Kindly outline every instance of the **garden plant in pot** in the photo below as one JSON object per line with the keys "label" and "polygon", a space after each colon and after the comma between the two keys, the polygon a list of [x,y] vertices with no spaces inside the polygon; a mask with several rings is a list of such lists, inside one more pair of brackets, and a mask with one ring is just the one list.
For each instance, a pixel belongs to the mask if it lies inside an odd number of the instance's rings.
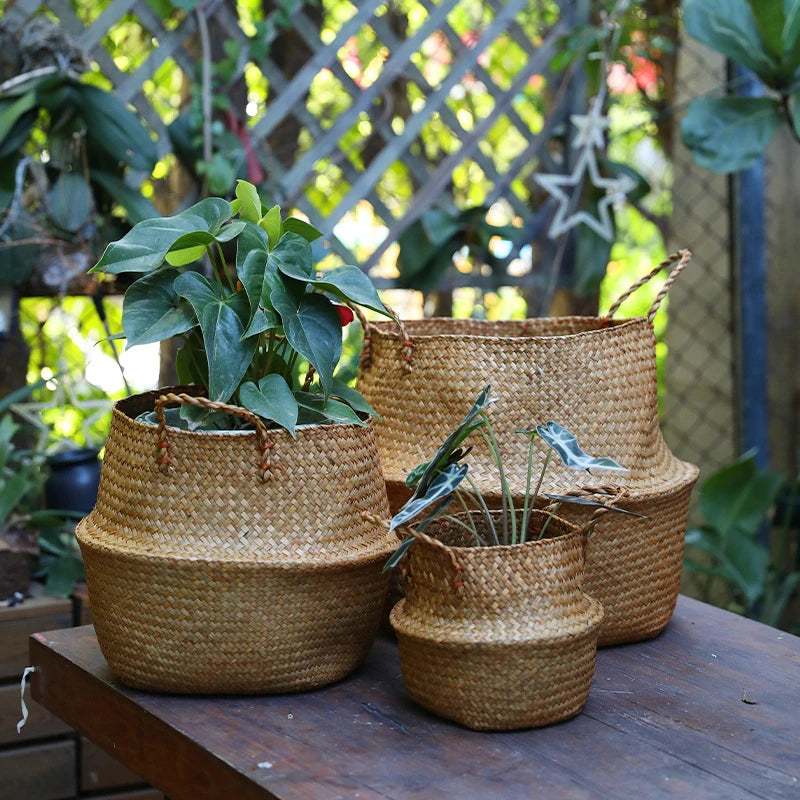
{"label": "garden plant in pot", "polygon": [[[605,502],[578,496],[545,495],[536,503],[548,463],[543,468],[533,489],[533,442],[538,436],[549,446],[548,459],[555,452],[567,467],[578,470],[625,470],[611,458],[593,458],[582,451],[573,435],[554,422],[517,433],[529,439],[526,493],[522,507],[515,506],[486,407],[491,403],[488,386],[430,461],[417,467],[407,478],[414,495],[392,519],[390,529],[411,531],[386,566],[402,563],[406,595],[391,611],[390,620],[398,636],[402,674],[410,696],[430,710],[475,729],[510,729],[544,725],[576,715],[586,702],[594,670],[598,631],[604,613],[600,604],[582,591],[585,551],[591,524],[580,529],[555,515],[561,503],[594,505],[596,516],[612,510],[630,514]],[[490,510],[471,477],[468,464],[462,462],[472,448],[461,445],[474,432],[481,433],[495,458],[503,501],[501,509]],[[455,504],[463,509],[458,514],[444,513]]]}
{"label": "garden plant in pot", "polygon": [[[277,692],[312,688],[343,677],[364,659],[379,620],[387,583],[381,567],[394,547],[390,533],[374,519],[388,517],[388,506],[367,405],[358,393],[333,377],[341,352],[342,326],[353,318],[349,309],[331,298],[387,313],[367,276],[348,265],[317,275],[308,243],[320,234],[301,219],[282,219],[279,207],[266,208],[253,185],[239,181],[236,201],[208,198],[175,216],[141,222],[119,241],[108,246],[95,271],[143,273],[127,290],[123,305],[123,327],[129,346],[181,335],[186,339],[177,357],[178,376],[186,386],[131,397],[115,405],[95,509],[77,526],[98,639],[109,665],[122,680],[138,687],[179,692]],[[211,278],[186,267],[207,256],[212,263]],[[236,243],[235,267],[226,265],[222,247]]]}

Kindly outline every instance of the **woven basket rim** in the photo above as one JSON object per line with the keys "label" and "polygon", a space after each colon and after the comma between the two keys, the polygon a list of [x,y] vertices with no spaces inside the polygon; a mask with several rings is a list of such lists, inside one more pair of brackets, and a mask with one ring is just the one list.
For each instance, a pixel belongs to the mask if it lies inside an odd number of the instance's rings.
{"label": "woven basket rim", "polygon": [[451,625],[441,626],[442,631],[446,633],[446,638],[439,639],[435,634],[437,627],[435,618],[426,618],[425,631],[430,635],[423,635],[419,630],[415,630],[414,618],[402,615],[403,607],[406,602],[406,598],[401,599],[390,612],[390,622],[397,634],[424,643],[434,642],[441,647],[462,647],[466,645],[473,645],[485,648],[499,649],[507,647],[516,647],[523,644],[540,644],[544,646],[556,645],[597,635],[598,628],[604,618],[605,612],[601,603],[586,593],[580,592],[586,603],[583,617],[574,629],[555,633],[551,631],[542,632],[537,636],[510,636],[502,640],[488,640],[482,637],[482,632],[474,629],[458,630]]}
{"label": "woven basket rim", "polygon": [[[523,548],[539,547],[544,546],[548,543],[559,543],[565,538],[577,535],[581,536],[582,532],[577,526],[553,513],[551,525],[554,523],[562,528],[562,532],[555,536],[548,536],[542,539],[533,539],[515,544],[481,545],[469,545],[463,546],[446,544],[439,542],[441,546],[455,553],[482,553],[487,558],[499,555],[504,552],[518,552]],[[453,515],[456,518],[463,518],[468,514],[473,517],[481,518],[484,512],[480,510],[472,510],[468,512],[459,512]],[[530,514],[537,516],[550,516],[549,512],[545,512],[541,509],[531,507]],[[501,518],[502,510],[493,509],[489,512],[493,518]],[[447,519],[433,521],[430,528],[435,530],[436,523],[447,524]],[[435,536],[430,535],[426,530],[423,537],[438,541]],[[522,512],[518,510],[518,517]]]}
{"label": "woven basket rim", "polygon": [[240,568],[315,571],[336,570],[387,558],[397,549],[396,540],[388,538],[371,547],[356,551],[345,556],[313,558],[313,551],[302,558],[276,558],[272,555],[263,555],[248,553],[246,558],[235,558],[223,550],[204,556],[175,552],[159,552],[156,548],[162,540],[141,540],[141,546],[135,546],[128,540],[123,547],[108,530],[103,530],[103,537],[97,537],[89,528],[88,516],[78,523],[75,532],[80,544],[95,549],[133,558],[144,557],[150,562],[159,561],[172,566],[184,564],[218,566],[222,565]]}
{"label": "woven basket rim", "polygon": [[[140,412],[154,410],[156,400],[160,395],[168,393],[185,393],[194,396],[202,396],[202,387],[192,386],[172,386],[134,394],[113,403],[112,414],[118,414],[134,425],[149,430],[157,430],[157,426],[150,423],[142,422],[136,419]],[[297,441],[299,436],[312,436],[324,431],[367,428],[372,426],[372,417],[364,412],[356,412],[366,424],[362,425],[340,422],[312,423],[304,424],[296,427],[294,436],[280,426],[270,427],[267,421],[267,433],[271,436],[277,436],[290,444]],[[191,437],[202,436],[205,441],[231,441],[230,437],[251,437],[257,434],[256,429],[221,431],[191,431],[167,425],[171,437]],[[137,407],[135,413],[128,410],[128,406]],[[138,408],[143,403],[147,406],[146,408]],[[145,403],[145,400],[153,401]]]}
{"label": "woven basket rim", "polygon": [[[448,317],[437,317],[403,320],[406,332],[414,344],[437,340],[450,341],[454,340],[479,341],[490,340],[504,343],[531,340],[569,340],[580,337],[601,335],[609,331],[644,324],[652,331],[652,327],[645,316],[625,318],[620,320],[604,317],[570,315],[559,317],[541,317],[522,320],[489,320],[463,319]],[[599,327],[573,333],[545,334],[539,333],[521,333],[513,335],[503,335],[489,332],[483,333],[449,333],[445,332],[427,333],[415,333],[413,329],[420,324],[442,323],[447,327],[465,323],[476,327],[507,326],[524,330],[525,325],[535,321],[550,319],[568,322],[595,322]],[[371,321],[370,328],[372,334],[402,341],[402,336],[395,321]]]}

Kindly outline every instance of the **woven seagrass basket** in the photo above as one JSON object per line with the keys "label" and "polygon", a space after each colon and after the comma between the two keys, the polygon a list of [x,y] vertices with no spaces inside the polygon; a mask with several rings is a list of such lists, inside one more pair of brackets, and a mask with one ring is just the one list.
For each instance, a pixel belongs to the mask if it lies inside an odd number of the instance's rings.
{"label": "woven seagrass basket", "polygon": [[[653,318],[669,287],[690,260],[690,252],[682,251],[661,264],[619,298],[605,318],[585,317],[538,318],[519,321],[432,319],[406,322],[401,333],[393,323],[370,323],[357,387],[382,417],[375,430],[393,514],[410,496],[404,482],[409,471],[429,458],[488,383],[499,401],[489,408],[511,490],[520,499],[524,494],[527,471],[527,439],[514,432],[552,419],[570,430],[589,454],[613,457],[630,470],[623,477],[627,494],[619,506],[647,516],[646,520],[610,513],[597,525],[587,565],[587,585],[607,611],[599,642],[603,645],[657,636],[671,617],[678,594],[688,501],[698,474],[697,467],[675,458],[664,441],[659,426]],[[541,491],[558,494],[592,490],[607,494],[608,473],[576,473],[552,459]],[[646,317],[616,320],[612,316],[626,296],[666,267],[675,265]],[[490,451],[478,437],[469,458],[471,476],[491,506],[500,506],[499,483]],[[558,514],[581,525],[585,522],[585,511],[563,505]],[[543,465],[547,446],[537,441],[534,472]]]}
{"label": "woven seagrass basket", "polygon": [[[255,417],[256,430],[227,433],[194,433],[137,421],[136,415],[162,405],[155,392],[126,399],[115,405],[96,507],[77,527],[99,645],[112,670],[125,683],[139,688],[175,692],[220,693],[264,693],[310,689],[340,679],[358,666],[367,653],[379,621],[388,582],[381,568],[397,543],[374,518],[387,518],[388,507],[372,428],[353,425],[322,425],[297,428],[295,441],[285,430],[269,430]],[[204,402],[183,393],[165,395],[170,404]],[[210,406],[248,417],[249,412],[219,403]]]}
{"label": "woven seagrass basket", "polygon": [[[425,534],[418,533],[403,568],[406,596],[392,609],[391,622],[397,634],[402,676],[410,697],[431,711],[477,730],[505,730],[545,725],[576,715],[585,704],[594,672],[598,629],[604,613],[601,605],[582,591],[585,536],[564,520],[553,518],[548,527],[548,538],[510,546],[472,547],[469,534],[449,520],[440,520],[430,526]],[[535,526],[541,527],[547,515],[538,510],[531,515]],[[486,523],[478,511],[472,516],[479,529]]]}

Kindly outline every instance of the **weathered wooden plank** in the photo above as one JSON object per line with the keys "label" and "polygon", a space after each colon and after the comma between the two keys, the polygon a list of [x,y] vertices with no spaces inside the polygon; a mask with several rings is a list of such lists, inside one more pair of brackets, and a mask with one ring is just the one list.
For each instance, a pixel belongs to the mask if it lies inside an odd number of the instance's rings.
{"label": "weathered wooden plank", "polygon": [[[125,689],[116,684],[100,654],[90,627],[59,632],[32,639],[32,658],[39,668],[33,679],[34,696],[142,772],[175,799],[213,797],[323,798],[332,796],[378,798],[442,797],[477,798],[692,798],[789,798],[797,796],[800,687],[796,679],[800,662],[800,639],[687,599],[680,598],[674,620],[658,640],[599,651],[594,685],[585,712],[568,722],[543,729],[504,733],[475,733],[435,717],[410,702],[402,688],[395,642],[379,639],[362,669],[333,687],[299,695],[217,698],[161,696]],[[742,689],[759,705],[742,703]]]}
{"label": "weathered wooden plank", "polygon": [[21,605],[10,607],[0,607],[0,680],[21,676],[24,669],[28,664],[28,637],[36,631],[70,627],[72,623],[72,602],[67,599],[40,597],[25,600]]}
{"label": "weathered wooden plank", "polygon": [[61,800],[74,797],[76,793],[75,766],[75,756],[76,744],[72,739],[57,742],[34,745],[0,751],[0,790],[3,800]]}
{"label": "weathered wooden plank", "polygon": [[[16,726],[21,717],[20,690],[20,684],[17,680],[13,682],[0,686],[0,746],[16,745],[40,739],[44,739],[70,733],[71,729],[59,719],[38,704],[26,698],[29,714],[27,721],[18,734]],[[27,645],[27,636],[24,637]]]}

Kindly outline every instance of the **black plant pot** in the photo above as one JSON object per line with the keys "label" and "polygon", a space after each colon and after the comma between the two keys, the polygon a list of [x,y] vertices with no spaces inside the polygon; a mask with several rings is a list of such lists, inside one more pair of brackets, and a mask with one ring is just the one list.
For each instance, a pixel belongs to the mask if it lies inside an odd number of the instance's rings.
{"label": "black plant pot", "polygon": [[48,458],[50,474],[45,484],[45,495],[48,508],[54,510],[66,510],[87,514],[91,511],[96,502],[100,476],[101,463],[98,457],[98,450],[91,448],[78,448],[54,454]]}

